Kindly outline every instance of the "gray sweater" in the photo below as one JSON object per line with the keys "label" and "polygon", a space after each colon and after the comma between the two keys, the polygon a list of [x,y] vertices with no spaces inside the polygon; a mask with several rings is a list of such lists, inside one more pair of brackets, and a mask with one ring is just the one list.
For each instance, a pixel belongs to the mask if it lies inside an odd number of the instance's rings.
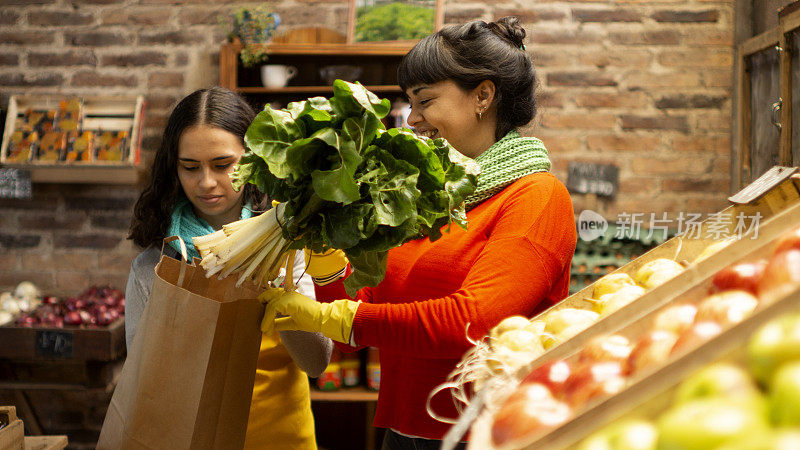
{"label": "gray sweater", "polygon": [[[154,282],[155,268],[161,256],[161,248],[154,246],[150,246],[137,256],[133,262],[126,287],[125,314],[126,344],[129,350],[135,334],[147,300]],[[311,333],[300,331],[281,331],[279,334],[284,345],[297,365],[310,376],[317,377],[322,374],[329,362],[333,346],[332,341],[319,333]],[[305,263],[303,253],[299,251],[295,260],[294,273],[298,292],[313,298],[315,297],[313,283],[308,275],[304,273]],[[166,245],[164,253],[169,256],[178,259],[178,252]]]}

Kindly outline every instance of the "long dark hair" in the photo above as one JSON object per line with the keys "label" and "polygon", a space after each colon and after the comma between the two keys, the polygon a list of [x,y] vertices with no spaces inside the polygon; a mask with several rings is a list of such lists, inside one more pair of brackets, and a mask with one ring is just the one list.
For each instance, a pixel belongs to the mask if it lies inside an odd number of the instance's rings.
{"label": "long dark hair", "polygon": [[[142,248],[154,244],[159,245],[164,238],[170,223],[172,212],[177,200],[185,196],[177,175],[178,151],[179,140],[185,129],[197,125],[210,125],[227,131],[241,138],[243,143],[245,134],[256,113],[244,99],[231,90],[220,87],[196,90],[181,100],[171,113],[164,131],[161,144],[155,155],[148,184],[136,202],[128,238]],[[244,188],[244,201],[260,206],[264,197],[251,183]]]}
{"label": "long dark hair", "polygon": [[536,76],[532,61],[523,48],[523,40],[527,33],[515,17],[505,17],[493,22],[475,21],[464,24],[445,27],[421,40],[403,58],[398,69],[398,81],[402,90],[421,84],[431,84],[445,80],[452,80],[464,90],[472,90],[485,80],[491,80],[495,86],[495,103],[497,107],[497,124],[494,135],[498,140],[514,129],[528,124],[535,116],[537,108],[535,96]]}

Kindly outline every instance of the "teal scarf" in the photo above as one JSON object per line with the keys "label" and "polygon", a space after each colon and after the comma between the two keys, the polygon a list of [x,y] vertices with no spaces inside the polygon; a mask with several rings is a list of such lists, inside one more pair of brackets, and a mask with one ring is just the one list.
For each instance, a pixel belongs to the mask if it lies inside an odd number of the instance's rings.
{"label": "teal scarf", "polygon": [[[180,236],[186,245],[186,248],[190,262],[193,257],[200,257],[193,243],[192,238],[198,236],[207,235],[215,231],[204,219],[197,217],[190,202],[185,198],[181,198],[174,207],[169,228],[167,232],[167,236]],[[242,208],[240,219],[246,219],[252,217],[252,212],[249,204]],[[178,239],[168,243],[180,254],[180,245]]]}
{"label": "teal scarf", "polygon": [[517,130],[512,130],[475,159],[481,170],[477,180],[477,187],[475,193],[465,199],[466,208],[470,209],[497,193],[518,179],[529,174],[549,171],[551,163],[548,157],[548,153],[541,140],[533,137],[522,137]]}

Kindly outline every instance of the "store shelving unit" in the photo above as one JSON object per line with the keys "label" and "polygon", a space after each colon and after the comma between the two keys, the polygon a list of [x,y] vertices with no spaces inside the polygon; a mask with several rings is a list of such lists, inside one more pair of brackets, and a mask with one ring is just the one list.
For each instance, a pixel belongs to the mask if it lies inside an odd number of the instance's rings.
{"label": "store shelving unit", "polygon": [[241,42],[223,44],[220,53],[220,84],[241,94],[259,109],[265,104],[270,103],[285,106],[286,103],[317,95],[331,95],[333,91],[331,85],[320,75],[320,69],[327,66],[345,65],[356,66],[362,70],[358,79],[366,88],[375,93],[387,97],[398,96],[402,93],[396,82],[397,67],[402,57],[412,47],[409,43],[397,44],[293,43],[264,44],[268,47],[269,57],[268,63],[289,65],[298,68],[297,74],[284,88],[266,88],[261,85],[259,67],[247,68],[242,66],[238,56],[242,48]]}

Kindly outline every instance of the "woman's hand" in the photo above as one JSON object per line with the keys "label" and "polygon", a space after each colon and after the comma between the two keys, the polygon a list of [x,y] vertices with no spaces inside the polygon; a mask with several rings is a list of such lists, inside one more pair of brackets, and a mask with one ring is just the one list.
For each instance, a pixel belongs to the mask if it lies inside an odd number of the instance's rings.
{"label": "woman's hand", "polygon": [[[299,330],[310,332],[320,332],[324,335],[338,342],[349,343],[353,322],[359,303],[351,300],[337,300],[331,303],[320,303],[308,297],[296,292],[287,292],[283,289],[275,288],[267,290],[258,297],[266,306],[261,328],[263,333],[270,333],[274,331]],[[278,317],[279,313],[286,317]]]}

